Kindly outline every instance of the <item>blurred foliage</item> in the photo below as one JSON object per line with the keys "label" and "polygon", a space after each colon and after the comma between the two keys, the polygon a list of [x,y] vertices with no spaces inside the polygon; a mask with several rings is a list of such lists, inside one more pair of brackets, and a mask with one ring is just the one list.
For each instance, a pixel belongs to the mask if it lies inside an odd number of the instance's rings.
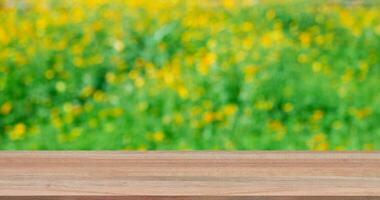
{"label": "blurred foliage", "polygon": [[191,0],[63,0],[32,0],[28,1],[3,1],[0,10],[0,149],[115,149],[140,150],[171,149],[175,150],[202,149],[216,150],[220,149],[333,150],[380,150],[380,6],[375,4],[325,1]]}

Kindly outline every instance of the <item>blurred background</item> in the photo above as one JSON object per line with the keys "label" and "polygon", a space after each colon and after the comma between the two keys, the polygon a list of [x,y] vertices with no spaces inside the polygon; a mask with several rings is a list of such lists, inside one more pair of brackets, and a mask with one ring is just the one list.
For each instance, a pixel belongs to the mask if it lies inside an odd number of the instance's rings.
{"label": "blurred background", "polygon": [[322,1],[296,0],[276,1],[242,0],[0,0],[0,149],[47,150],[80,149],[168,150],[380,150],[380,5],[379,1]]}

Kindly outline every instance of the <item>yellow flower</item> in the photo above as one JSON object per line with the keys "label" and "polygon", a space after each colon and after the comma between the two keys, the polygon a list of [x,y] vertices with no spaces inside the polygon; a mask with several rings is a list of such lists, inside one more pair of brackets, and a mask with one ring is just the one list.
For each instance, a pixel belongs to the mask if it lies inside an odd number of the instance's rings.
{"label": "yellow flower", "polygon": [[250,22],[244,22],[241,26],[242,31],[247,32],[249,32],[253,30],[254,28],[253,24]]}
{"label": "yellow flower", "polygon": [[273,9],[269,10],[266,12],[266,17],[268,20],[272,20],[276,17],[276,13],[275,10],[271,10]]}
{"label": "yellow flower", "polygon": [[111,110],[112,116],[117,117],[121,117],[119,116],[123,115],[124,112],[123,108],[117,107],[119,108],[114,108]]}
{"label": "yellow flower", "polygon": [[315,37],[315,40],[318,45],[323,45],[325,43],[325,39],[324,36],[320,35],[319,35]]}
{"label": "yellow flower", "polygon": [[71,17],[72,17],[72,21],[75,23],[79,23],[81,22],[85,15],[85,14],[83,10],[84,9],[76,8],[73,11],[73,13]]}
{"label": "yellow flower", "polygon": [[273,103],[272,101],[268,101],[260,100],[255,103],[255,108],[259,110],[271,110],[273,107]]}
{"label": "yellow flower", "polygon": [[59,143],[63,143],[67,141],[67,138],[65,134],[61,133],[57,135],[57,139]]}
{"label": "yellow flower", "polygon": [[215,53],[211,52],[207,54],[202,58],[200,65],[199,63],[198,67],[198,71],[203,75],[205,75],[209,72],[209,68],[211,67],[211,65],[215,63],[217,56]]}
{"label": "yellow flower", "polygon": [[212,101],[208,100],[204,100],[206,101],[203,101],[203,104],[202,102],[204,109],[210,109],[214,106],[213,105]]}
{"label": "yellow flower", "polygon": [[332,127],[334,130],[338,130],[342,128],[344,124],[342,123],[344,122],[338,121],[334,121],[332,125]]}
{"label": "yellow flower", "polygon": [[104,127],[105,132],[110,133],[111,133],[115,130],[115,126],[111,123],[106,123]]}
{"label": "yellow flower", "polygon": [[229,9],[230,9],[234,8],[235,4],[235,0],[223,0],[223,4],[224,8]]}
{"label": "yellow flower", "polygon": [[302,64],[306,63],[308,60],[308,59],[307,55],[303,54],[300,54],[297,59],[298,62]]}
{"label": "yellow flower", "polygon": [[41,31],[45,29],[46,29],[46,28],[48,24],[46,19],[45,18],[41,18],[37,20],[36,24],[38,29]]}
{"label": "yellow flower", "polygon": [[312,68],[315,73],[317,73],[321,71],[322,69],[322,64],[318,62],[314,62],[312,65]]}
{"label": "yellow flower", "polygon": [[358,109],[350,109],[350,113],[355,116],[355,117],[359,119],[363,119],[369,116],[369,114],[370,116],[372,112],[371,108],[365,107],[366,108]]}
{"label": "yellow flower", "polygon": [[202,61],[206,64],[209,65],[213,64],[214,63],[215,63],[217,55],[216,57],[216,54],[213,52],[208,53],[205,57],[204,57]]}
{"label": "yellow flower", "polygon": [[116,51],[120,52],[124,49],[124,45],[122,41],[119,40],[115,40],[114,44],[113,42],[113,47]]}
{"label": "yellow flower", "polygon": [[185,86],[181,85],[182,86],[178,86],[177,89],[179,96],[183,99],[187,99],[189,95],[187,88]]}
{"label": "yellow flower", "polygon": [[375,145],[371,143],[366,143],[368,144],[364,144],[364,150],[371,151],[375,149]]}
{"label": "yellow flower", "polygon": [[146,102],[139,102],[137,105],[137,110],[142,112],[146,110],[149,106],[150,105]]}
{"label": "yellow flower", "polygon": [[71,113],[73,109],[73,105],[71,103],[67,102],[68,103],[64,103],[63,107],[63,111],[66,113]]}
{"label": "yellow flower", "polygon": [[197,116],[202,110],[200,107],[194,106],[196,107],[192,107],[190,111],[190,116],[193,117]]}
{"label": "yellow flower", "polygon": [[335,149],[337,151],[345,151],[346,149],[346,147],[342,145],[338,145],[340,146],[336,146]]}
{"label": "yellow flower", "polygon": [[79,137],[81,135],[82,131],[82,129],[78,127],[76,127],[71,130],[69,136],[68,134],[68,139],[72,141]]}
{"label": "yellow flower", "polygon": [[177,125],[182,124],[184,120],[183,116],[179,113],[176,113],[174,116],[174,121]]}
{"label": "yellow flower", "polygon": [[10,139],[13,140],[18,140],[23,138],[26,130],[26,127],[24,123],[17,123],[14,128],[12,132],[11,130],[10,137]]}
{"label": "yellow flower", "polygon": [[62,93],[65,92],[66,88],[66,84],[62,81],[58,81],[55,86],[55,87],[57,91]]}
{"label": "yellow flower", "polygon": [[137,150],[140,151],[146,151],[147,150],[147,146],[144,144],[142,144],[138,146]]}
{"label": "yellow flower", "polygon": [[156,142],[162,142],[164,140],[165,136],[165,134],[161,131],[157,131],[153,133],[153,140]]}
{"label": "yellow flower", "polygon": [[251,66],[247,66],[244,70],[245,81],[246,80],[248,82],[253,80],[253,78],[258,71],[258,67],[257,67],[250,65]]}
{"label": "yellow flower", "polygon": [[139,77],[137,77],[135,81],[135,86],[138,88],[142,88],[145,84],[145,80],[143,78]]}
{"label": "yellow flower", "polygon": [[71,113],[69,114],[64,115],[64,118],[63,119],[66,124],[69,125],[73,123],[74,119],[73,115]]}
{"label": "yellow flower", "polygon": [[272,42],[271,37],[269,33],[267,33],[263,35],[260,40],[262,46],[267,48],[271,46]]}
{"label": "yellow flower", "polygon": [[242,41],[242,46],[245,50],[249,50],[252,46],[253,45],[253,41],[252,37],[248,37]]}
{"label": "yellow flower", "polygon": [[60,129],[62,126],[62,122],[60,118],[58,117],[53,117],[51,120],[52,125],[57,129]]}
{"label": "yellow flower", "polygon": [[353,70],[348,70],[341,76],[341,80],[344,82],[348,82],[352,80],[354,74]]}
{"label": "yellow flower", "polygon": [[87,86],[82,89],[80,94],[82,98],[84,98],[88,97],[92,94],[94,90],[92,86]]}
{"label": "yellow flower", "polygon": [[315,134],[308,142],[309,147],[313,150],[319,151],[323,151],[328,150],[328,143],[326,135],[323,133],[317,133],[319,134]]}
{"label": "yellow flower", "polygon": [[229,140],[226,140],[224,143],[224,147],[229,150],[231,150],[235,149],[235,143],[234,145],[233,141]]}
{"label": "yellow flower", "polygon": [[214,119],[214,113],[212,112],[206,112],[205,114],[204,112],[203,119],[204,123],[206,124],[211,123]]}
{"label": "yellow flower", "polygon": [[284,137],[287,131],[287,129],[281,121],[277,120],[271,120],[267,125],[270,130],[275,132],[276,133],[275,138],[277,140],[282,140]]}
{"label": "yellow flower", "polygon": [[48,80],[52,80],[53,79],[55,74],[53,70],[46,70],[44,74],[46,79]]}
{"label": "yellow flower", "polygon": [[312,114],[311,119],[312,122],[316,122],[320,121],[323,117],[324,116],[324,112],[320,110],[317,110]]}
{"label": "yellow flower", "polygon": [[105,93],[103,91],[97,90],[94,94],[93,96],[94,100],[98,102],[102,102],[105,98]]}
{"label": "yellow flower", "polygon": [[236,113],[237,109],[237,106],[234,104],[228,104],[222,107],[222,113],[226,116],[230,116]]}
{"label": "yellow flower", "polygon": [[74,57],[74,60],[73,60],[75,67],[81,68],[84,67],[85,62],[83,58],[79,56]]}
{"label": "yellow flower", "polygon": [[116,77],[114,73],[110,72],[109,71],[106,75],[106,79],[108,83],[114,83],[116,79]]}
{"label": "yellow flower", "polygon": [[299,39],[301,43],[302,47],[305,47],[306,48],[310,46],[311,38],[310,34],[305,32],[304,32],[300,34]]}
{"label": "yellow flower", "polygon": [[12,109],[12,107],[13,107],[11,102],[7,101],[9,102],[6,102],[2,105],[0,110],[1,114],[6,115],[10,113]]}
{"label": "yellow flower", "polygon": [[5,45],[10,42],[11,38],[10,36],[9,38],[9,34],[4,30],[6,29],[0,28],[0,42],[1,44],[5,44]]}
{"label": "yellow flower", "polygon": [[95,118],[93,118],[88,121],[88,126],[91,128],[97,128],[98,126],[98,120]]}
{"label": "yellow flower", "polygon": [[285,103],[282,107],[282,109],[283,111],[288,113],[292,111],[293,111],[294,106],[290,103]]}

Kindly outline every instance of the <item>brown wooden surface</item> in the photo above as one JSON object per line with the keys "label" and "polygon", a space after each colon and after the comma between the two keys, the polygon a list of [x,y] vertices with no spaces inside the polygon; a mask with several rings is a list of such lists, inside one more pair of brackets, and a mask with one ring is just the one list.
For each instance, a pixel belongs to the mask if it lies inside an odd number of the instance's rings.
{"label": "brown wooden surface", "polygon": [[212,200],[237,199],[241,200],[250,199],[260,200],[321,199],[344,199],[348,200],[369,199],[380,199],[380,153],[319,153],[297,152],[86,152],[0,152],[0,199],[39,199],[80,200],[89,199],[93,200],[150,199],[162,200],[167,199],[193,199]]}

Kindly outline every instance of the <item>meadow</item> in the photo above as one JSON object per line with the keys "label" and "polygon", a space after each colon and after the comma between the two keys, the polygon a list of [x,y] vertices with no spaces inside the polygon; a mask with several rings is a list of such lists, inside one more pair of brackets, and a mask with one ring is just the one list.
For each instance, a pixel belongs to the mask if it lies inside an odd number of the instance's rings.
{"label": "meadow", "polygon": [[115,150],[369,150],[380,150],[380,3],[340,3],[336,1],[305,1],[301,0],[275,1],[241,0],[65,0],[0,1],[0,149],[47,150],[90,149]]}

